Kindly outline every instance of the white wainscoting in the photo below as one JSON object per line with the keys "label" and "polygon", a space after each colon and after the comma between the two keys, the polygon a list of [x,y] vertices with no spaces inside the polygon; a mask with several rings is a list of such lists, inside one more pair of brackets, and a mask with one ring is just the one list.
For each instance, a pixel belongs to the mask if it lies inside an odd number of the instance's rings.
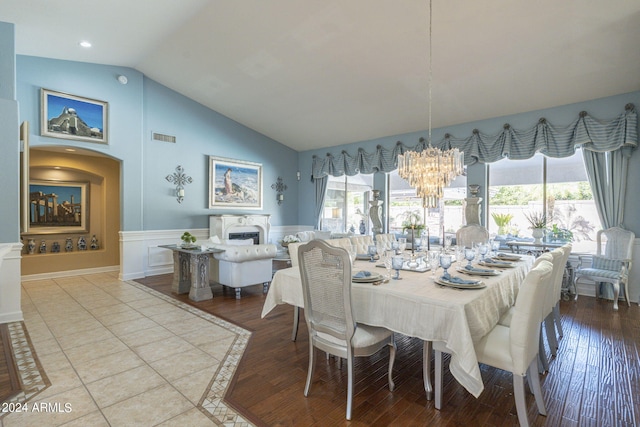
{"label": "white wainscoting", "polygon": [[[171,250],[159,247],[160,245],[177,244],[181,243],[180,238],[184,231],[188,231],[197,238],[196,244],[207,241],[209,237],[209,228],[182,230],[164,230],[120,232],[120,280],[129,280],[173,272],[173,259]],[[268,239],[269,243],[276,244],[287,234],[294,234],[299,231],[313,230],[313,226],[297,226],[271,226]]]}
{"label": "white wainscoting", "polygon": [[0,243],[0,323],[6,323],[24,320],[21,308],[21,267],[20,262],[23,243],[17,242],[15,243]]}

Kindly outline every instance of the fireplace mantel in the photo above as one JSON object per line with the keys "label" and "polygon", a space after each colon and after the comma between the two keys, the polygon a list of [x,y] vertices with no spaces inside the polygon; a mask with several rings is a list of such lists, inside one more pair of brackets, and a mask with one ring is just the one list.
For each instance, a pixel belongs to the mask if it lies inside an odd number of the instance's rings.
{"label": "fireplace mantel", "polygon": [[210,237],[217,236],[222,240],[229,239],[229,233],[259,232],[259,244],[268,243],[270,224],[270,214],[233,215],[227,214],[221,215],[210,215]]}

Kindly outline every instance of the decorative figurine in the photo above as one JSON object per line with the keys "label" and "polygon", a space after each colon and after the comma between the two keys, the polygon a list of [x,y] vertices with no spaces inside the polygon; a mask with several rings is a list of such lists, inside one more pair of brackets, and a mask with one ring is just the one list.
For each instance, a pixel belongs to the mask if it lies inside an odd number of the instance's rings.
{"label": "decorative figurine", "polygon": [[97,240],[95,233],[91,238],[90,249],[95,250],[96,250],[99,248]]}
{"label": "decorative figurine", "polygon": [[70,238],[66,238],[65,245],[65,250],[66,252],[70,252],[73,251],[73,243],[71,238],[69,237]]}
{"label": "decorative figurine", "polygon": [[59,253],[60,251],[60,246],[59,242],[55,241],[54,241],[52,245],[51,252],[54,253]]}
{"label": "decorative figurine", "polygon": [[35,252],[35,240],[33,239],[29,239],[28,242],[27,248],[28,254],[34,254]]}
{"label": "decorative figurine", "polygon": [[79,251],[83,251],[87,249],[87,245],[86,240],[84,236],[80,236],[78,239],[78,241],[77,246]]}
{"label": "decorative figurine", "polygon": [[43,254],[47,252],[47,248],[46,241],[44,240],[42,240],[39,248],[39,252]]}

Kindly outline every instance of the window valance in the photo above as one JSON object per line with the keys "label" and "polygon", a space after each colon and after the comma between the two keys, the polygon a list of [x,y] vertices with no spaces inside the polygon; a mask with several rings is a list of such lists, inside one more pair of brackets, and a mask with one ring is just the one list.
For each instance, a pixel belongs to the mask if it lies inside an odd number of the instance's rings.
{"label": "window valance", "polygon": [[[601,152],[615,151],[622,148],[625,155],[630,156],[631,150],[638,145],[637,113],[634,104],[626,104],[624,113],[614,119],[606,121],[595,119],[583,111],[575,121],[566,127],[555,127],[542,117],[535,126],[525,130],[513,129],[509,124],[505,124],[501,132],[494,136],[486,135],[475,129],[469,138],[456,138],[447,133],[441,141],[432,145],[444,149],[457,148],[464,152],[465,164],[490,163],[506,158],[515,159],[527,159],[540,152],[550,157],[558,158],[572,156],[579,145],[586,150]],[[390,172],[397,168],[397,156],[407,150],[422,151],[428,143],[423,137],[415,146],[408,146],[399,140],[391,150],[378,145],[375,152],[368,153],[361,147],[354,156],[344,151],[336,155],[329,153],[324,158],[313,155],[312,178],[316,179],[328,176],[355,175],[359,173]]]}

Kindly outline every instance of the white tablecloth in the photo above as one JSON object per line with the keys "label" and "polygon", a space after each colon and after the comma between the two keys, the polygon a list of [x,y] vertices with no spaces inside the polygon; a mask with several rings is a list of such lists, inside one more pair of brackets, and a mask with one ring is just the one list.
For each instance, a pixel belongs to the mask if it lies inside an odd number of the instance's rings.
{"label": "white tablecloth", "polygon": [[[395,332],[429,341],[443,341],[451,353],[450,370],[456,379],[477,398],[484,388],[474,348],[473,341],[487,334],[497,323],[501,316],[515,301],[518,287],[533,264],[534,257],[524,256],[513,268],[505,269],[500,275],[480,278],[488,285],[485,289],[463,290],[442,287],[434,283],[431,272],[422,273],[406,271],[400,271],[401,280],[395,280],[379,285],[352,283],[352,301],[356,322],[385,327]],[[277,271],[271,283],[262,312],[263,318],[280,303],[304,308],[300,274],[297,266]],[[361,270],[383,273],[384,269],[375,267],[372,263],[358,261],[354,267],[354,272]],[[456,262],[449,270],[455,275],[459,275],[455,270]]]}

